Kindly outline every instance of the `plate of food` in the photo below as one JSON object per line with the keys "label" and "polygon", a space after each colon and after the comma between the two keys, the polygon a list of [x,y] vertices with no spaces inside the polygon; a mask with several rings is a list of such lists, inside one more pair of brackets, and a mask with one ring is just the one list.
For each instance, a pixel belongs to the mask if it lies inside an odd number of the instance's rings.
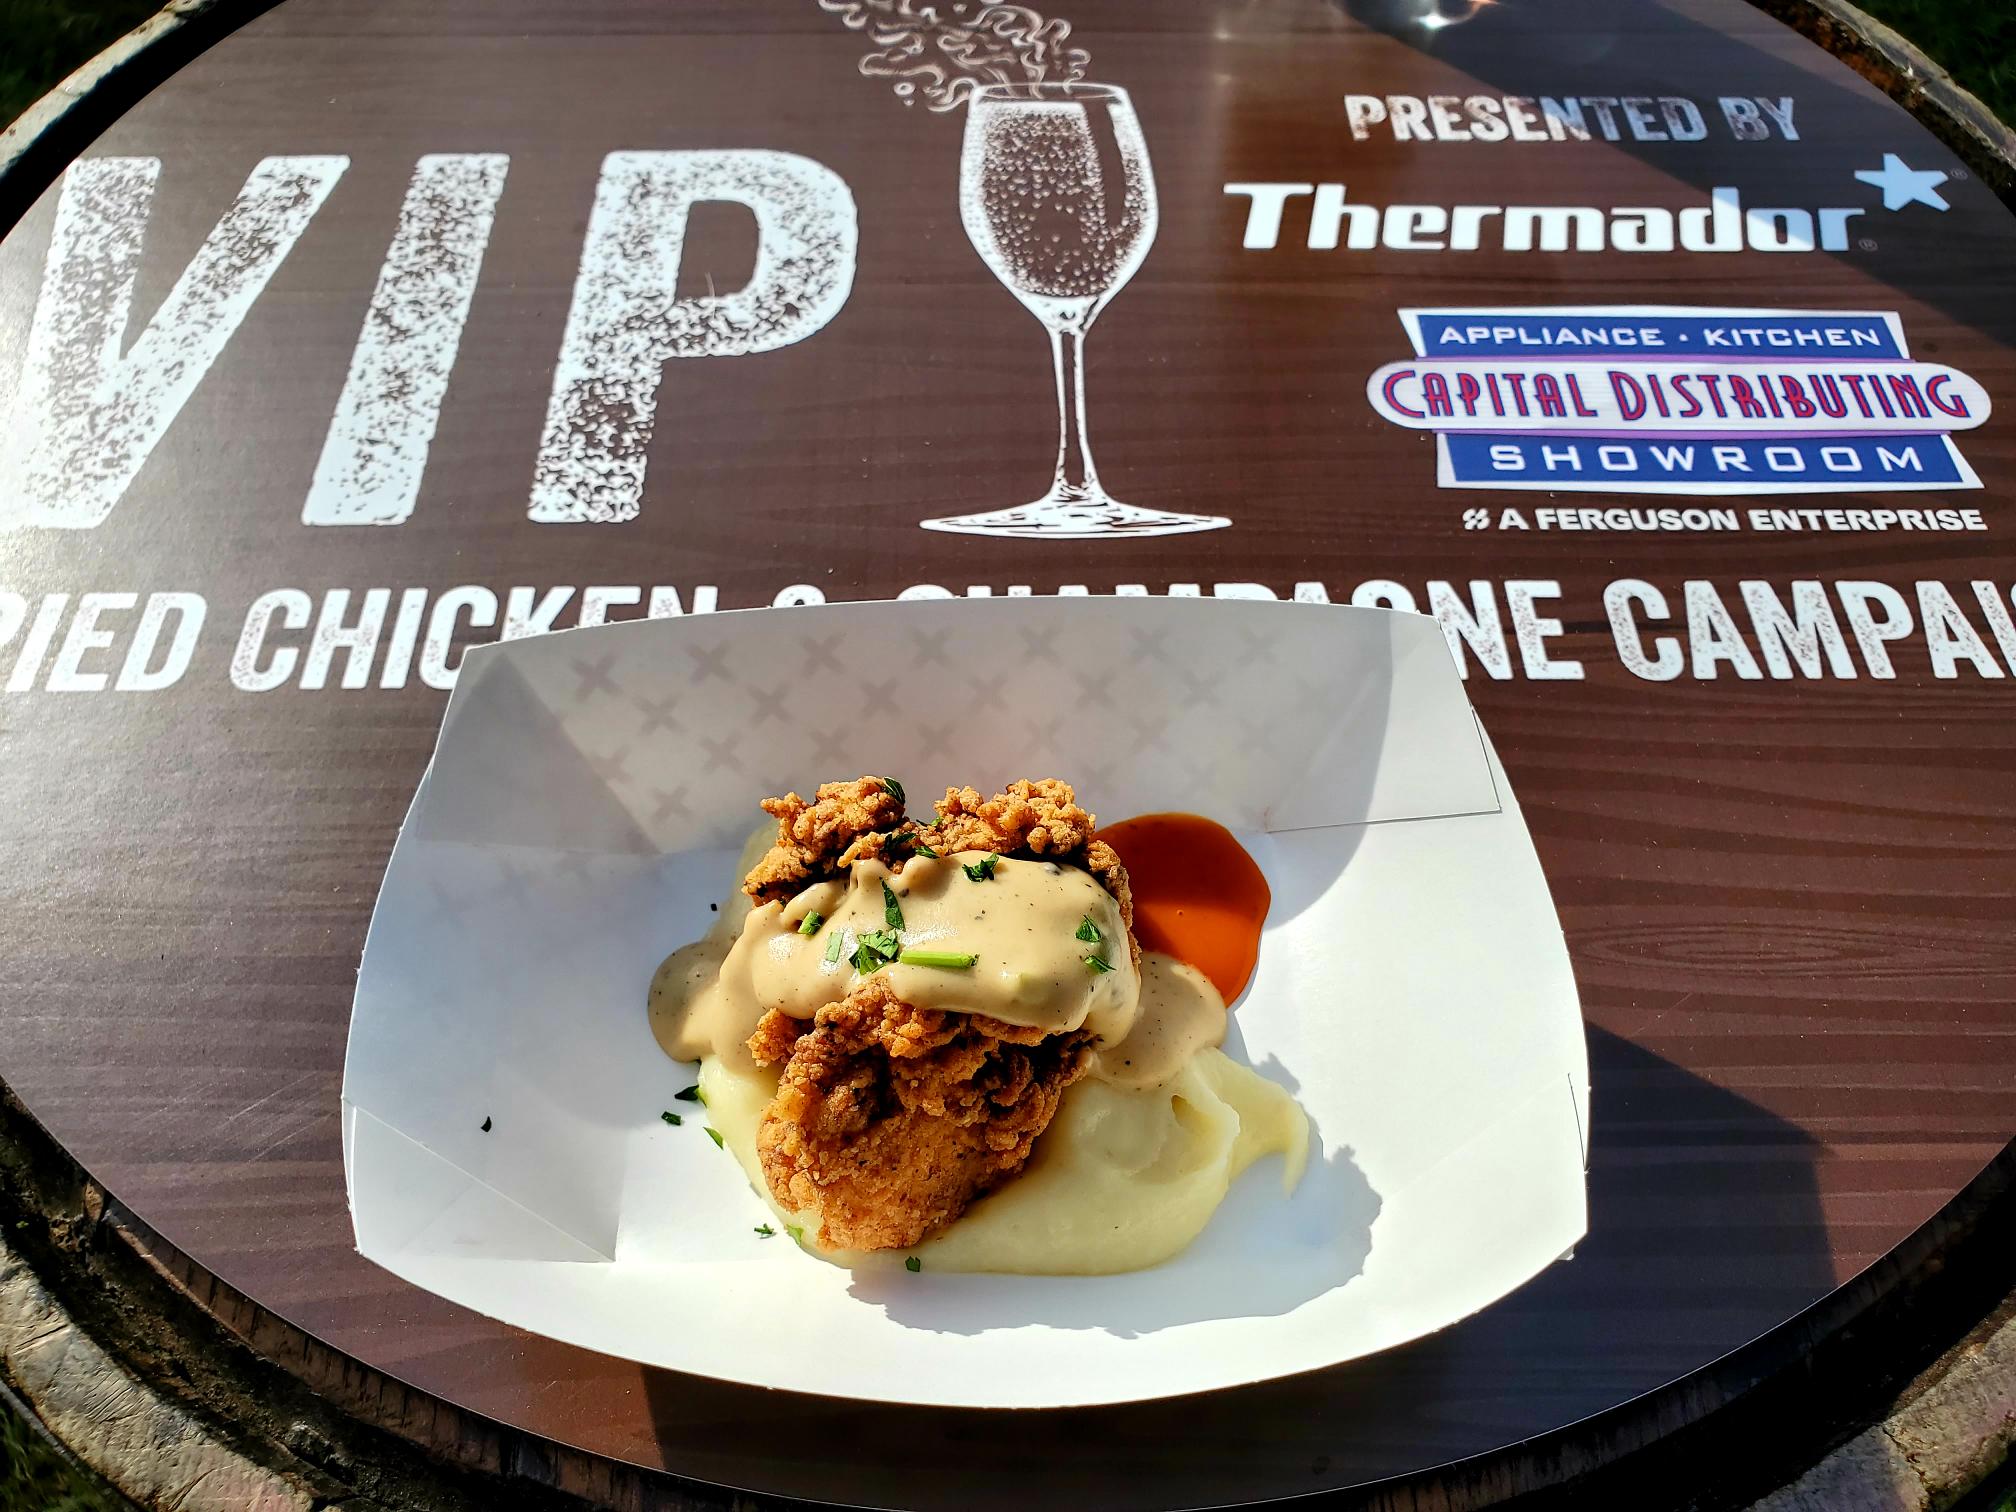
{"label": "plate of food", "polygon": [[576,630],[472,650],[385,876],[360,972],[343,1087],[346,1176],[359,1251],[416,1284],[523,1328],[645,1363],[764,1386],[936,1406],[1072,1406],[1209,1390],[1339,1363],[1433,1332],[1495,1301],[1568,1252],[1584,1231],[1588,1077],[1578,1001],[1545,876],[1435,621],[1387,611],[1276,603],[1080,598],[877,603],[712,614]]}

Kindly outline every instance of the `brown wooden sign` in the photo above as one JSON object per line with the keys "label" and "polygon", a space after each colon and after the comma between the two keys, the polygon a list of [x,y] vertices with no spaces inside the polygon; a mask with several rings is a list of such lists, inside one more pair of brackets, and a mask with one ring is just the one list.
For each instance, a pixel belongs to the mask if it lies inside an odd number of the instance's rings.
{"label": "brown wooden sign", "polygon": [[[1903,112],[1792,33],[1733,0],[1074,1],[1068,16],[885,0],[552,4],[297,0],[231,34],[109,129],[0,243],[0,1075],[95,1176],[212,1272],[364,1363],[475,1411],[605,1454],[743,1488],[887,1503],[1023,1506],[1033,1490],[1112,1506],[1252,1500],[1406,1474],[1548,1432],[1682,1379],[1825,1297],[1921,1227],[2016,1135],[2016,570],[2006,492],[2016,456],[2016,241],[2005,209]],[[1262,595],[1419,608],[1440,618],[1533,828],[1567,930],[1591,1033],[1591,1234],[1576,1256],[1483,1316],[1393,1355],[1211,1399],[1013,1419],[779,1397],[618,1363],[520,1335],[402,1285],[351,1251],[336,1101],[351,988],[376,885],[466,645],[606,619],[848,599],[1022,592]]]}

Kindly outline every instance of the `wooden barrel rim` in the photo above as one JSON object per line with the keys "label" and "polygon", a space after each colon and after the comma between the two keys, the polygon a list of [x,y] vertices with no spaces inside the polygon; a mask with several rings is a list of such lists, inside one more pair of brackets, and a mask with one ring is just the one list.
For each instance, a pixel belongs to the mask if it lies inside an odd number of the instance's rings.
{"label": "wooden barrel rim", "polygon": [[[644,1512],[804,1505],[606,1460],[484,1418],[409,1387],[324,1345],[195,1264],[95,1183],[8,1091],[0,1095],[0,1276],[22,1263],[46,1289],[57,1313],[94,1340],[125,1374],[205,1428],[219,1443],[317,1499],[363,1492],[388,1508],[477,1508],[500,1492]],[[1463,1512],[1571,1488],[1590,1505],[1652,1505],[1682,1482],[1699,1503],[1740,1506],[1793,1479],[1825,1453],[1886,1416],[1907,1383],[1934,1364],[1981,1319],[2016,1304],[2016,1257],[1992,1238],[2016,1229],[2016,1141],[1893,1253],[1820,1302],[1696,1374],[1607,1412],[1491,1454],[1443,1465],[1354,1495],[1345,1504],[1372,1512]]]}

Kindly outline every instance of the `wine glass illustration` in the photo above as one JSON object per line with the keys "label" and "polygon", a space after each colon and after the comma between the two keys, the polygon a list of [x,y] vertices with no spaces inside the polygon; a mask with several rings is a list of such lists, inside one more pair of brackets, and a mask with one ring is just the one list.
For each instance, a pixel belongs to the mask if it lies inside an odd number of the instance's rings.
{"label": "wine glass illustration", "polygon": [[1076,539],[1185,533],[1226,527],[1225,517],[1176,513],[1125,504],[1110,497],[1099,480],[1087,434],[1083,348],[1094,319],[1144,261],[1157,229],[1157,200],[1145,140],[1125,89],[1087,83],[986,84],[968,101],[960,171],[960,213],[969,238],[988,268],[1047,329],[1051,340],[1058,399],[1060,437],[1053,483],[1045,495],[1025,505],[921,522],[925,529],[995,536]]}

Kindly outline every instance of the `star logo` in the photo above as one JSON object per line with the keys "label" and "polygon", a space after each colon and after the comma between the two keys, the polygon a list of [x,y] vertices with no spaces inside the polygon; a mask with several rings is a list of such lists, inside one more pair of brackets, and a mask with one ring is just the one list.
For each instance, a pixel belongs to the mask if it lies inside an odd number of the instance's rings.
{"label": "star logo", "polygon": [[1882,190],[1884,210],[1895,211],[1914,203],[1924,203],[1939,211],[1946,211],[1950,206],[1937,187],[1950,177],[1942,170],[1912,170],[1895,153],[1885,153],[1882,168],[1854,172],[1856,180]]}

